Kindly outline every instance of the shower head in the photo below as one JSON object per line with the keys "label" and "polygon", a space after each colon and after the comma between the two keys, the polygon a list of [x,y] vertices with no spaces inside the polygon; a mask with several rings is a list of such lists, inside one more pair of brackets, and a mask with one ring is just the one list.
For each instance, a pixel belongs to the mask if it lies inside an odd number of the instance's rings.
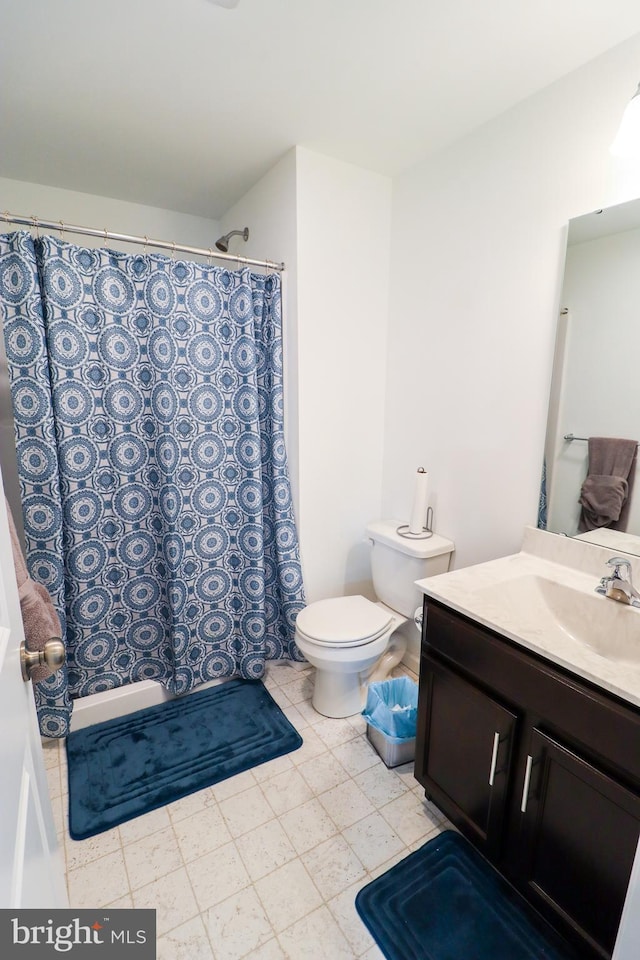
{"label": "shower head", "polygon": [[233,235],[241,235],[246,242],[249,237],[249,228],[246,227],[242,230],[233,230],[218,239],[215,244],[216,248],[222,252],[227,253],[229,248],[229,240]]}

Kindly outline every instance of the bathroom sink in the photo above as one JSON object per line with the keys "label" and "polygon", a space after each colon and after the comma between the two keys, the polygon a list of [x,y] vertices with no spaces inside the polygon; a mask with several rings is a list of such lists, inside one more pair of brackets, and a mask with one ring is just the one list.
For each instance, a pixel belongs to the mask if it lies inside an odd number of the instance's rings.
{"label": "bathroom sink", "polygon": [[567,584],[537,575],[523,575],[480,589],[477,593],[478,600],[489,607],[495,620],[510,621],[521,626],[551,649],[557,644],[577,646],[580,650],[588,650],[609,661],[640,665],[640,609],[614,601],[596,593],[578,589]]}

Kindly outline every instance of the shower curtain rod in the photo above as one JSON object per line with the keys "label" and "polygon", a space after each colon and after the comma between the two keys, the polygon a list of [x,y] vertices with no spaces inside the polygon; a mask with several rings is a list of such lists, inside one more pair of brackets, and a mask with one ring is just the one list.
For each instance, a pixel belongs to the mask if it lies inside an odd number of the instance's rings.
{"label": "shower curtain rod", "polygon": [[37,231],[41,228],[59,231],[63,239],[65,232],[142,245],[170,251],[173,254],[177,252],[256,266],[281,272],[285,270],[285,264],[222,253],[210,248],[199,248],[151,238],[116,233],[101,229],[92,228],[65,223],[61,220],[53,221],[41,219],[35,216],[15,215],[5,211],[0,216],[5,222],[26,225]]}

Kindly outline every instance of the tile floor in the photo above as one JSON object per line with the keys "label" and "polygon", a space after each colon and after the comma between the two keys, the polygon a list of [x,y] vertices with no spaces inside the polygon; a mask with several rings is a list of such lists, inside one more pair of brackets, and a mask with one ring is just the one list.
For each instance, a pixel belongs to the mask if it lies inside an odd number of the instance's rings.
{"label": "tile floor", "polygon": [[326,719],[311,708],[312,667],[301,671],[288,664],[270,664],[265,685],[305,740],[302,748],[83,842],[69,839],[66,823],[66,756],[63,744],[45,740],[45,759],[60,842],[65,857],[70,904],[74,907],[148,907],[157,909],[158,960],[377,960],[383,956],[355,911],[356,891],[449,825],[441,812],[424,799],[424,792],[414,778],[412,764],[388,770],[366,739],[364,720],[359,716],[343,720]]}

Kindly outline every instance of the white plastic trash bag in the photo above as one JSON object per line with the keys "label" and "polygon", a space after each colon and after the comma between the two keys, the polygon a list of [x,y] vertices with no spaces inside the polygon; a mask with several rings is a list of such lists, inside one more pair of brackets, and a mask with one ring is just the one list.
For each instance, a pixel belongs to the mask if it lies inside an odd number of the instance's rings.
{"label": "white plastic trash bag", "polygon": [[416,735],[418,695],[418,685],[407,676],[389,680],[371,683],[368,688],[366,705],[362,713],[368,724],[377,729],[392,741],[398,743],[414,739]]}

